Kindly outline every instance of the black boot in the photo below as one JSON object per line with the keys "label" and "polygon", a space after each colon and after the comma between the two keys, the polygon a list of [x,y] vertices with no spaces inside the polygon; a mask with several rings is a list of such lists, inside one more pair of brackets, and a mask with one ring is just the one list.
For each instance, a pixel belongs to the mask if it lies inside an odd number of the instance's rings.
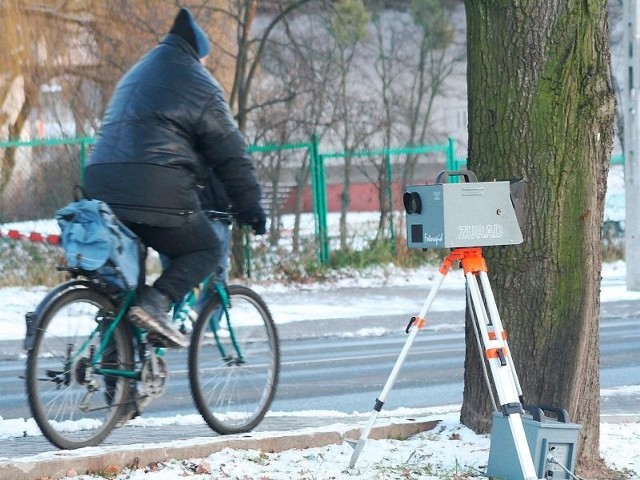
{"label": "black boot", "polygon": [[161,346],[171,348],[187,347],[190,341],[172,325],[172,320],[168,312],[171,305],[171,299],[158,290],[148,286],[144,286],[137,304],[129,310],[129,319],[133,324],[142,329],[149,331],[149,338]]}

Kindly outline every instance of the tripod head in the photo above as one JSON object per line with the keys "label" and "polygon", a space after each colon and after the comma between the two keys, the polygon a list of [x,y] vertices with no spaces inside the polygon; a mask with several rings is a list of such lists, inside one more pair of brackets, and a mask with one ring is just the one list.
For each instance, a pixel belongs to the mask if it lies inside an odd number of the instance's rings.
{"label": "tripod head", "polygon": [[[435,185],[406,185],[402,200],[406,211],[407,243],[409,248],[444,248],[475,247],[520,244],[523,240],[516,212],[522,213],[521,203],[524,187],[523,181],[512,183],[508,181],[478,182],[475,174],[467,170],[461,171],[442,171],[437,175]],[[448,183],[449,177],[462,177],[466,181],[459,183]]]}

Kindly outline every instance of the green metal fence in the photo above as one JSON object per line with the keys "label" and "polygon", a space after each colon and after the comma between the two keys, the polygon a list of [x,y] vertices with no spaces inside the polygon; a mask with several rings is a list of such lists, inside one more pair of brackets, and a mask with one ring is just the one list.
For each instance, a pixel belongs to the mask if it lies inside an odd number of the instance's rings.
{"label": "green metal fence", "polygon": [[88,150],[88,146],[94,143],[94,137],[80,137],[78,138],[43,139],[25,140],[12,140],[0,142],[0,149],[22,148],[31,147],[53,147],[65,145],[78,145],[80,148],[79,156],[80,162],[80,177],[82,180],[82,173]]}
{"label": "green metal fence", "polygon": [[[324,165],[326,159],[337,158],[379,157],[384,158],[385,172],[385,187],[387,191],[386,195],[388,203],[387,207],[389,212],[394,212],[395,208],[393,201],[393,178],[392,157],[403,155],[417,155],[441,152],[445,154],[445,166],[447,170],[457,170],[459,166],[455,159],[455,148],[453,139],[449,138],[447,144],[435,145],[424,145],[393,148],[387,148],[357,151],[325,152],[317,154],[317,173],[320,178],[316,181],[321,184],[319,195],[317,199],[319,214],[318,242],[319,246],[318,253],[318,260],[323,264],[328,262],[330,253],[327,223],[326,180]],[[391,247],[395,256],[395,229],[392,213],[388,218]]]}
{"label": "green metal fence", "polygon": [[43,139],[24,141],[15,140],[0,142],[0,224],[30,220],[52,218],[56,209],[70,201],[73,185],[81,182],[82,166],[89,145],[94,140],[90,138],[64,138],[60,139]]}
{"label": "green metal fence", "polygon": [[[326,163],[347,158],[383,158],[385,163],[387,196],[389,203],[387,207],[390,212],[394,211],[392,188],[393,159],[403,155],[443,154],[445,158],[437,163],[449,170],[459,169],[459,161],[454,158],[454,143],[452,139],[441,145],[426,145],[345,152],[321,151],[318,138],[315,134],[308,142],[285,144],[251,145],[248,150],[256,157],[275,152],[305,156],[309,163],[309,184],[314,227],[314,238],[317,260],[322,264],[327,264],[330,256],[330,234],[328,224],[327,178]],[[2,170],[6,172],[5,162],[8,156],[14,158],[12,162],[15,168],[16,151],[27,148],[34,149],[46,149],[39,152],[49,152],[50,157],[63,156],[70,166],[60,169],[60,161],[43,166],[47,179],[39,179],[38,184],[51,183],[57,189],[55,194],[41,193],[42,200],[46,205],[34,205],[30,210],[32,215],[51,216],[54,211],[70,200],[71,185],[82,182],[82,173],[90,145],[95,141],[93,137],[24,140],[13,140],[0,142],[0,149],[4,149],[4,155],[0,155]],[[13,202],[8,198],[3,198],[0,207],[0,224],[9,221],[19,221],[25,214],[9,213],[8,205]],[[39,158],[30,162],[22,162],[31,165],[22,171],[20,182],[29,185],[30,181],[29,176],[33,170],[33,165],[43,160]],[[389,229],[391,236],[391,243],[395,248],[395,231],[391,214],[389,221]],[[64,154],[55,149],[65,148]],[[35,153],[33,157],[48,156]],[[4,188],[0,194],[8,195]]]}
{"label": "green metal fence", "polygon": [[[427,145],[342,152],[321,151],[318,138],[315,134],[309,142],[283,145],[275,145],[250,146],[249,150],[253,153],[258,153],[287,150],[305,150],[309,156],[310,162],[310,178],[315,237],[317,249],[316,254],[319,263],[324,264],[328,263],[330,256],[330,239],[328,223],[327,176],[325,164],[327,160],[364,157],[381,157],[385,158],[387,197],[389,202],[388,209],[390,213],[394,211],[392,188],[392,171],[391,158],[403,155],[419,155],[435,153],[441,153],[445,155],[444,163],[446,170],[458,170],[467,160],[457,160],[454,155],[455,151],[454,140],[450,138],[446,144],[434,145]],[[395,255],[395,231],[393,219],[393,215],[389,215],[390,242]]]}

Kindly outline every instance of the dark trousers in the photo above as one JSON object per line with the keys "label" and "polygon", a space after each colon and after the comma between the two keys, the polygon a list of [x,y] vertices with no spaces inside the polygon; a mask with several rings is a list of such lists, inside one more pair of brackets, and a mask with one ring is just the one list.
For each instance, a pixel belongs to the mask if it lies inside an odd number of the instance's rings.
{"label": "dark trousers", "polygon": [[155,282],[154,287],[167,295],[174,301],[181,299],[188,291],[199,283],[216,269],[221,255],[219,240],[212,230],[208,220],[204,214],[198,213],[191,216],[185,225],[178,227],[159,227],[133,223],[127,225],[133,232],[141,238],[145,245],[168,257],[170,261],[169,265]]}

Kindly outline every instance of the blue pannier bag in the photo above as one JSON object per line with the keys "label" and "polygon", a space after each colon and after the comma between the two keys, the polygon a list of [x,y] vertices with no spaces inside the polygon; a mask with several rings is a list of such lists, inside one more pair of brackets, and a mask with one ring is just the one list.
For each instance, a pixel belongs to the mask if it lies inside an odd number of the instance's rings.
{"label": "blue pannier bag", "polygon": [[140,270],[140,247],[137,236],[133,232],[120,222],[107,204],[99,200],[83,198],[70,203],[56,212],[55,216],[61,231],[60,241],[65,253],[67,268],[78,269],[94,274],[110,286],[125,291],[135,289],[138,285]]}

